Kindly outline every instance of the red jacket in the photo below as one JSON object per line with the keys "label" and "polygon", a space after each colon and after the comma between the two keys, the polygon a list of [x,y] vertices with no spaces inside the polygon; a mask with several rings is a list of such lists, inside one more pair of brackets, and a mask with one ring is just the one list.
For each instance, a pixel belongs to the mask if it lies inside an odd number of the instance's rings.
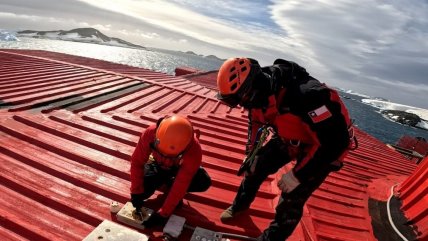
{"label": "red jacket", "polygon": [[132,194],[139,194],[144,192],[144,165],[148,160],[151,153],[158,164],[162,167],[169,168],[173,166],[178,166],[179,168],[174,182],[163,205],[159,211],[161,215],[166,217],[170,216],[179,202],[185,195],[194,175],[195,175],[202,162],[202,153],[200,144],[196,136],[194,138],[189,147],[183,155],[182,159],[175,161],[171,159],[160,156],[156,151],[153,153],[149,144],[155,140],[156,125],[151,125],[142,134],[134,151],[131,158],[131,166],[130,170],[131,178],[131,186],[130,190]]}
{"label": "red jacket", "polygon": [[251,109],[249,113],[249,136],[248,145],[253,144],[258,128],[265,124],[273,126],[279,136],[286,141],[290,140],[299,141],[305,145],[305,157],[298,159],[293,171],[301,183],[316,175],[321,168],[326,168],[334,161],[343,159],[347,152],[350,144],[350,136],[348,130],[351,126],[351,123],[347,109],[340,99],[338,93],[334,90],[329,88],[312,77],[302,68],[294,63],[282,60],[280,60],[271,66],[262,69],[266,73],[273,77],[272,85],[277,86],[274,94],[269,97],[269,106],[264,109]]}

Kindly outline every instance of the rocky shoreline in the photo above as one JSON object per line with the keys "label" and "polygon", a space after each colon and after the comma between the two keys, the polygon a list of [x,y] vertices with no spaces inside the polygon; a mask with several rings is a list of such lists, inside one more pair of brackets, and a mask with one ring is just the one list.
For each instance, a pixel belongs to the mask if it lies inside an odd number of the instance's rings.
{"label": "rocky shoreline", "polygon": [[401,124],[406,125],[425,130],[424,128],[420,128],[418,125],[420,122],[425,121],[418,116],[418,115],[412,113],[404,112],[406,111],[394,110],[382,110],[379,112],[387,118],[395,122],[397,122]]}

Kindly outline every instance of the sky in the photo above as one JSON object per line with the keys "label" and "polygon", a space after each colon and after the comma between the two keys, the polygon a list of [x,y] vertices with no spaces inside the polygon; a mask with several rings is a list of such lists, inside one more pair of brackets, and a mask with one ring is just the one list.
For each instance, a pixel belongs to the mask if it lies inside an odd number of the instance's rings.
{"label": "sky", "polygon": [[428,0],[303,0],[236,0],[232,1],[208,0],[119,0],[115,1],[111,0],[0,0],[0,29],[11,30],[68,30],[81,27],[94,27],[109,36],[119,38],[148,47],[185,51],[192,51],[198,54],[208,55],[212,54],[224,59],[239,56],[255,58],[264,66],[272,64],[275,59],[281,58],[293,61],[306,68],[311,75],[328,85],[354,91],[366,95],[385,98],[393,102],[428,109]]}

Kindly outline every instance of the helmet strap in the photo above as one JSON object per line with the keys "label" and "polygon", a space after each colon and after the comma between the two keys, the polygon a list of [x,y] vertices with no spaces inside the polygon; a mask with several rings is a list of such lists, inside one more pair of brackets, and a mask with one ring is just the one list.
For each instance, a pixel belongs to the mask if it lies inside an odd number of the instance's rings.
{"label": "helmet strap", "polygon": [[264,109],[268,108],[270,96],[274,95],[273,94],[271,79],[269,75],[262,72],[260,72],[258,76],[254,79],[253,88],[254,88],[252,96],[251,95],[250,101],[252,108],[260,108]]}

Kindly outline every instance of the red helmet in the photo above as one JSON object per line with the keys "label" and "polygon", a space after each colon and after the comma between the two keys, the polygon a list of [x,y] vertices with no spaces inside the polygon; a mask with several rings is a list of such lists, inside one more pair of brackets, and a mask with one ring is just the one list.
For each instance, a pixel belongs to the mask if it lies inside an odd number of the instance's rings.
{"label": "red helmet", "polygon": [[219,91],[217,95],[217,98],[233,108],[240,103],[245,94],[249,92],[251,88],[252,83],[252,79],[257,75],[260,70],[260,67],[257,61],[249,58],[230,58],[223,63],[219,70],[217,78],[217,84]]}
{"label": "red helmet", "polygon": [[164,118],[159,124],[156,131],[155,144],[156,149],[162,154],[166,156],[174,157],[180,155],[188,146],[191,142],[193,138],[193,128],[190,122],[187,118],[178,115],[174,115],[169,117]]}

